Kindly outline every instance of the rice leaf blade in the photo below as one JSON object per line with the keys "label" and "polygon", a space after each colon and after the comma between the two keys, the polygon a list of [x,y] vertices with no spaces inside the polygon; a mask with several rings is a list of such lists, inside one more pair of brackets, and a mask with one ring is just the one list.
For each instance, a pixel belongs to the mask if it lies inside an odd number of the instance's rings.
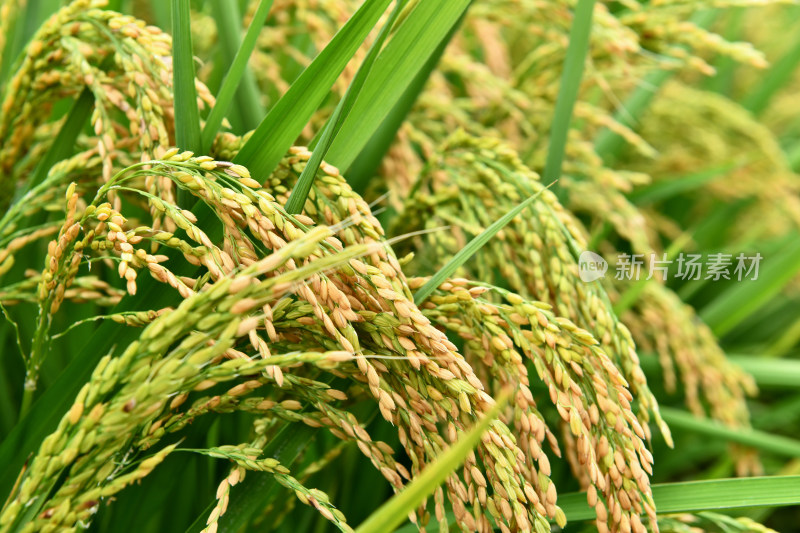
{"label": "rice leaf blade", "polygon": [[333,114],[325,125],[320,139],[314,148],[312,155],[298,179],[291,193],[286,205],[287,212],[291,214],[297,214],[301,212],[319,167],[333,140],[341,128],[342,123],[354,105],[376,59],[395,21],[406,1],[397,1],[394,10],[382,28],[376,40],[373,44],[344,96],[335,109]]}
{"label": "rice leaf blade", "polygon": [[296,80],[287,92],[269,112],[254,133],[235,158],[235,162],[248,167],[253,176],[267,176],[272,172],[288,149],[300,134],[303,128],[329,92],[335,81],[346,65],[361,45],[389,4],[391,0],[375,0],[363,4]]}
{"label": "rice leaf blade", "polygon": [[573,21],[569,36],[569,42],[551,128],[547,158],[543,175],[543,180],[552,181],[560,177],[573,110],[578,96],[589,46],[589,40],[591,31],[595,0],[579,0],[576,7]]}
{"label": "rice leaf blade", "polygon": [[255,81],[248,67],[248,61],[255,47],[258,36],[267,18],[274,0],[261,0],[243,39],[239,36],[238,13],[235,3],[223,5],[221,0],[214,0],[211,4],[214,9],[218,23],[222,28],[221,37],[226,44],[223,48],[225,58],[231,65],[216,96],[216,101],[209,114],[202,131],[202,144],[204,152],[208,151],[222,123],[224,117],[234,100],[234,95],[238,96],[234,103],[240,108],[240,113],[243,118],[245,130],[254,129],[265,113]]}
{"label": "rice leaf blade", "polygon": [[12,9],[10,16],[14,18],[6,36],[4,49],[0,51],[0,86],[11,72],[11,68],[17,61],[41,24],[61,7],[62,0],[29,0],[25,2],[16,2],[18,6],[16,10],[10,7],[14,2],[8,2],[7,7]]}
{"label": "rice leaf blade", "polygon": [[437,48],[410,83],[400,98],[364,146],[349,168],[346,176],[349,184],[357,192],[362,192],[368,181],[374,174],[397,135],[397,133],[417,100],[432,73],[437,66],[445,50],[460,26],[465,14],[462,14],[462,19],[451,28],[450,32],[439,44]]}
{"label": "rice leaf blade", "polygon": [[754,378],[759,387],[777,387],[795,389],[800,381],[800,361],[789,359],[779,359],[760,356],[752,356],[736,355],[728,357],[730,361],[740,367]]}
{"label": "rice leaf blade", "polygon": [[149,4],[153,15],[154,22],[165,31],[172,28],[172,18],[171,5],[163,0],[150,0]]}
{"label": "rice leaf blade", "polygon": [[90,116],[94,105],[94,96],[89,89],[84,89],[73,104],[53,143],[37,167],[33,177],[28,185],[28,189],[34,187],[43,181],[54,164],[70,156],[80,133]]}
{"label": "rice leaf blade", "polygon": [[702,309],[700,313],[701,318],[709,325],[716,334],[721,336],[729,332],[744,320],[752,315],[773,299],[800,270],[800,239],[793,239],[787,243],[777,255],[764,258],[759,268],[760,272],[757,280],[747,280],[735,283],[723,293],[718,296]]}
{"label": "rice leaf blade", "polygon": [[202,148],[200,138],[200,126],[195,83],[195,74],[192,47],[190,12],[190,0],[172,0],[173,56],[173,76],[176,143],[182,149],[201,154]]}
{"label": "rice leaf blade", "polygon": [[438,46],[458,22],[470,3],[470,0],[427,0],[418,4],[401,23],[393,36],[379,56],[358,100],[342,126],[339,134],[333,142],[326,160],[343,171],[349,167],[411,84],[419,71],[423,68]]}
{"label": "rice leaf blade", "polygon": [[672,408],[661,407],[662,418],[673,428],[679,428],[689,431],[757,448],[761,450],[789,457],[800,458],[800,441],[786,437],[748,428],[732,428],[710,419],[699,418],[687,412]]}
{"label": "rice leaf blade", "polygon": [[[706,510],[774,506],[790,506],[800,504],[800,476],[767,476],[759,477],[654,484],[652,488],[658,514],[706,511]],[[558,503],[567,516],[568,522],[595,519],[594,511],[586,502],[586,492],[559,495]]]}
{"label": "rice leaf blade", "polygon": [[[482,233],[475,237],[457,253],[422,286],[414,294],[414,301],[418,305],[425,301],[430,294],[452,275],[484,245],[495,235],[526,208],[530,206],[546,189],[546,187],[519,204],[485,229]],[[553,181],[547,188],[553,185]]]}

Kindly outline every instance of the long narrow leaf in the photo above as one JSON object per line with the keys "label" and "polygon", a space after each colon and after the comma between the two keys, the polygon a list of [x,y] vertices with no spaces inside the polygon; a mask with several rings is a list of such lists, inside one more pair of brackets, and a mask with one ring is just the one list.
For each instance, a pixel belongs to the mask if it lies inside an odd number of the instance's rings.
{"label": "long narrow leaf", "polygon": [[201,153],[200,126],[195,85],[195,76],[192,47],[190,12],[190,0],[172,0],[173,54],[174,97],[176,142],[181,149],[188,150],[197,153]]}
{"label": "long narrow leaf", "polygon": [[288,149],[297,138],[308,121],[327,95],[337,78],[363,42],[389,4],[390,0],[375,0],[364,3],[292,85],[288,91],[271,110],[235,158],[235,162],[248,167],[254,176],[267,176],[272,172]]}
{"label": "long narrow leaf", "polygon": [[548,154],[543,175],[544,180],[551,181],[560,177],[573,110],[578,96],[586,60],[589,44],[595,0],[579,0],[576,7],[573,21],[569,36],[569,43],[567,51],[550,133]]}
{"label": "long narrow leaf", "polygon": [[43,181],[52,166],[59,161],[71,156],[77,138],[90,116],[94,105],[94,96],[89,89],[84,89],[73,104],[53,143],[36,168],[34,175],[29,183],[28,188],[34,187]]}
{"label": "long narrow leaf", "polygon": [[462,13],[462,18],[450,29],[450,33],[441,41],[434,52],[416,75],[398,101],[349,167],[346,178],[353,189],[357,192],[362,192],[367,182],[376,171],[395,138],[402,124],[418,98],[431,74],[438,64],[445,50],[460,26],[464,16]]}
{"label": "long narrow leaf", "polygon": [[[6,15],[8,18],[8,23],[6,29],[4,45],[0,51],[0,88],[3,88],[4,83],[11,72],[12,66],[15,62],[18,56],[19,44],[22,40],[24,13],[23,7],[18,3],[15,5],[9,3]],[[2,90],[0,90],[0,95],[2,95]]]}
{"label": "long narrow leaf", "polygon": [[495,406],[468,432],[463,435],[420,474],[399,493],[382,506],[356,529],[356,533],[389,533],[395,530],[422,501],[433,493],[440,484],[462,463],[479,442],[482,435],[497,416],[508,400],[509,394],[505,393],[500,398]]}
{"label": "long narrow leaf", "polygon": [[340,133],[333,142],[326,160],[341,170],[347,170],[383,121],[401,98],[418,73],[459,20],[469,4],[471,0],[426,0],[417,4],[399,26],[394,35],[378,58],[360,97],[342,126]]}
{"label": "long narrow leaf", "polygon": [[800,64],[800,36],[795,35],[794,42],[786,53],[771,66],[760,82],[742,101],[742,105],[756,115],[764,111],[775,94],[789,83]]}
{"label": "long narrow leaf", "polygon": [[244,38],[240,44],[239,19],[235,1],[231,4],[226,0],[214,0],[212,3],[221,32],[221,38],[224,44],[224,55],[231,65],[216,96],[216,102],[209,115],[202,132],[202,144],[204,153],[209,149],[233,100],[234,94],[238,95],[237,103],[240,107],[240,114],[245,122],[244,127],[249,130],[255,128],[263,117],[265,112],[260,99],[258,88],[252,75],[247,66],[250,57],[255,47],[258,36],[268,16],[273,0],[261,0],[254,14]]}
{"label": "long narrow leaf", "polygon": [[680,194],[693,191],[717,179],[721,179],[724,175],[742,166],[737,164],[726,164],[719,166],[665,179],[642,187],[638,187],[629,194],[629,198],[638,205],[644,205],[668,199]]}
{"label": "long narrow leaf", "polygon": [[[693,512],[708,510],[759,507],[791,506],[800,504],[800,476],[772,476],[747,478],[657,484],[652,486],[653,496],[658,514]],[[592,520],[595,516],[594,510],[586,502],[586,492],[564,494],[558,497],[558,504],[566,514],[568,521]]]}
{"label": "long narrow leaf", "polygon": [[[188,150],[198,154],[202,153],[202,146],[200,130],[200,123],[195,84],[195,77],[191,31],[191,23],[190,0],[172,0],[173,56],[173,76],[174,108],[176,143],[181,149]],[[189,195],[185,190],[177,190],[177,203],[184,207],[188,207]]]}
{"label": "long narrow leaf", "polygon": [[[62,5],[62,0],[29,0],[26,2],[8,2],[7,6],[11,9],[9,13],[13,20],[9,27],[9,31],[6,37],[6,45],[4,50],[0,50],[0,85],[4,82],[6,77],[11,73],[11,67],[21,55],[35,33],[44,21],[58,10]],[[16,8],[10,6],[16,3]]]}
{"label": "long narrow leaf", "polygon": [[730,361],[741,367],[741,368],[755,379],[759,387],[764,387],[787,388],[795,391],[800,381],[800,361],[792,359],[779,359],[755,356],[738,356],[729,356]]}
{"label": "long narrow leaf", "polygon": [[[800,504],[800,476],[791,475],[709,480],[656,484],[651,487],[658,514],[686,513],[716,510],[792,506]],[[572,492],[558,496],[558,505],[564,512],[569,523],[596,519],[595,510],[587,504],[587,496],[585,492]],[[417,528],[414,524],[409,524],[397,530],[397,533],[415,533]],[[454,524],[453,512],[448,512],[449,523]]]}
{"label": "long narrow leaf", "polygon": [[794,239],[786,244],[777,255],[764,257],[759,266],[759,272],[757,280],[743,280],[735,283],[726,291],[717,297],[700,311],[700,316],[713,330],[718,335],[723,335],[730,331],[745,319],[752,315],[773,299],[795,276],[800,269],[800,239]]}
{"label": "long narrow leaf", "polygon": [[[498,232],[525,209],[531,205],[546,188],[522,202],[493,223],[480,234],[474,238],[448,261],[444,266],[421,287],[414,293],[414,301],[418,305],[425,301],[430,294],[452,275]],[[547,188],[553,185],[553,181]]]}
{"label": "long narrow leaf", "polygon": [[731,428],[713,420],[699,418],[687,412],[667,407],[660,407],[661,413],[664,420],[673,428],[681,428],[685,430],[750,446],[769,452],[791,457],[800,457],[800,441],[793,439],[752,429],[740,428]]}
{"label": "long narrow leaf", "polygon": [[288,213],[297,214],[301,212],[319,167],[333,140],[340,130],[343,121],[348,115],[357,99],[367,77],[395,21],[406,1],[397,1],[394,10],[384,25],[343,97],[324,127],[320,140],[314,148],[312,155],[298,179],[285,206]]}
{"label": "long narrow leaf", "polygon": [[783,328],[781,333],[764,348],[764,354],[768,356],[779,357],[786,355],[790,351],[800,342],[800,317],[795,317],[794,321],[787,327]]}

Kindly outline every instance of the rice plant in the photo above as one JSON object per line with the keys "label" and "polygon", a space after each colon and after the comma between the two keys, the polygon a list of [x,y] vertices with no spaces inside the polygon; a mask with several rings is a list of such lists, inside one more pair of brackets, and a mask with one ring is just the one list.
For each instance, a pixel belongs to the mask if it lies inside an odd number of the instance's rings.
{"label": "rice plant", "polygon": [[499,0],[0,0],[0,347],[0,531],[315,532],[465,531],[732,532],[795,531],[800,520],[800,398],[795,390],[800,374],[800,140],[798,7],[792,2],[753,0],[620,2]]}

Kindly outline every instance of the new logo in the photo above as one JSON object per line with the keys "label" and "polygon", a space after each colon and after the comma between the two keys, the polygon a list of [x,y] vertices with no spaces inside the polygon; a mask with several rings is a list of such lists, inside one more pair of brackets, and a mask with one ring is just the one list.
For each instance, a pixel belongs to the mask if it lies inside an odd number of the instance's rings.
{"label": "new logo", "polygon": [[581,252],[579,259],[579,274],[582,281],[587,282],[591,282],[603,277],[607,271],[608,265],[604,258],[594,252],[588,251]]}

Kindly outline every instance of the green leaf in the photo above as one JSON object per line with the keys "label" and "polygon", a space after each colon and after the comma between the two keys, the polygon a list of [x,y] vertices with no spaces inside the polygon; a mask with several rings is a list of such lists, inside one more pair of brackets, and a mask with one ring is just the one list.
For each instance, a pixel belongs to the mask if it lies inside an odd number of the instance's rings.
{"label": "green leaf", "polygon": [[[195,84],[195,77],[191,28],[190,0],[172,0],[173,56],[173,75],[174,109],[176,143],[179,148],[198,154],[202,154],[202,146],[200,128],[200,122]],[[187,209],[190,196],[187,191],[180,188],[177,192],[177,204]]]}
{"label": "green leaf", "polygon": [[[18,379],[21,374],[24,356],[24,350],[21,343],[21,337],[18,324],[8,312],[6,308],[0,302],[0,312],[4,316],[0,317],[0,323],[6,322],[0,329],[0,346],[6,347],[0,353],[0,367],[2,371],[0,375],[0,435],[6,434],[15,424],[19,407],[18,400],[22,395],[20,390],[21,386]],[[13,345],[15,339],[19,354],[8,348]]]}
{"label": "green leaf", "polygon": [[498,232],[525,209],[533,203],[544,191],[555,183],[554,182],[519,204],[493,223],[480,234],[474,238],[456,254],[420,288],[414,294],[414,301],[419,306],[435,290],[445,281],[452,276],[455,272]]}
{"label": "green leaf", "polygon": [[[656,484],[651,487],[658,514],[693,512],[720,509],[727,509],[772,506],[790,506],[800,504],[800,476],[769,476],[761,477]],[[595,518],[594,510],[586,502],[586,492],[559,495],[558,504],[566,514],[568,521],[590,520]]]}
{"label": "green leaf", "polygon": [[755,379],[759,387],[766,387],[787,388],[795,390],[800,382],[800,361],[796,360],[792,360],[769,358],[757,356],[747,356],[737,355],[728,357],[729,360],[741,368]]}
{"label": "green leaf", "polygon": [[405,521],[407,516],[429,496],[461,465],[468,455],[480,441],[481,437],[508,401],[509,393],[503,393],[495,406],[470,430],[464,434],[432,463],[426,466],[422,473],[414,478],[404,489],[393,497],[376,511],[356,529],[356,533],[388,533],[394,530]]}
{"label": "green leaf", "polygon": [[357,99],[367,77],[390,31],[402,8],[408,2],[404,0],[396,2],[395,8],[381,30],[376,40],[373,44],[348,89],[324,127],[323,132],[319,141],[314,148],[312,155],[298,179],[292,191],[285,207],[288,213],[293,214],[301,213],[319,167],[333,140],[339,132],[343,121],[348,115]]}
{"label": "green leaf", "polygon": [[772,64],[765,75],[759,76],[760,82],[742,99],[742,105],[756,116],[762,113],[766,108],[775,94],[786,86],[792,79],[800,62],[800,36],[796,35],[792,44],[788,50],[782,57]]}
{"label": "green leaf", "polygon": [[729,172],[740,168],[744,165],[731,163],[679,176],[664,179],[643,187],[636,188],[628,197],[638,205],[644,205],[665,200],[684,193],[693,191],[715,180],[723,177]]}
{"label": "green leaf", "polygon": [[800,269],[800,239],[791,239],[776,255],[763,257],[759,266],[759,274],[756,280],[744,280],[735,282],[724,292],[718,296],[702,309],[700,316],[718,336],[724,335],[772,300],[795,276]]}
{"label": "green leaf", "polygon": [[54,164],[72,155],[76,140],[90,116],[94,105],[94,94],[86,87],[73,104],[53,143],[36,168],[34,175],[23,193],[42,182]]}
{"label": "green leaf", "polygon": [[[797,389],[797,385],[800,381],[800,361],[792,359],[782,359],[771,357],[765,352],[765,356],[757,355],[726,354],[726,358],[732,363],[739,367],[754,379],[759,388],[785,388],[793,391]],[[640,357],[641,366],[649,378],[660,376],[661,368],[657,355],[650,353],[642,353]],[[755,422],[761,427],[762,418],[758,418]]]}
{"label": "green leaf", "polygon": [[796,317],[789,327],[784,327],[780,333],[774,337],[764,349],[764,355],[775,357],[780,357],[785,355],[793,349],[800,341],[800,317]]}
{"label": "green leaf", "polygon": [[732,442],[754,447],[764,451],[770,452],[785,456],[800,458],[800,441],[793,439],[753,429],[743,428],[732,428],[710,419],[699,418],[687,412],[667,407],[661,407],[660,410],[663,418],[671,428],[680,428],[687,431],[694,432]]}
{"label": "green leaf", "polygon": [[578,96],[589,46],[595,0],[579,0],[576,7],[573,21],[569,36],[569,42],[552,123],[549,142],[548,154],[543,175],[544,181],[552,181],[560,177],[573,110]]}
{"label": "green leaf", "polygon": [[[11,9],[7,14],[11,21],[6,32],[4,45],[0,51],[0,88],[4,89],[3,85],[9,75],[21,48],[23,28],[22,20],[24,20],[24,11],[18,2],[16,5],[12,4],[5,4]],[[1,96],[3,91],[0,91]]]}
{"label": "green leaf", "polygon": [[[695,481],[657,484],[652,485],[653,496],[658,514],[690,513],[712,510],[791,506],[800,504],[800,476],[788,475]],[[559,495],[557,504],[564,512],[569,523],[596,519],[595,510],[588,505],[586,492],[572,492]],[[414,533],[418,530],[412,523],[396,531],[399,533]],[[449,523],[454,524],[452,512],[448,512]]]}
{"label": "green leaf", "polygon": [[[659,483],[652,486],[657,514],[690,513],[726,509],[742,509],[764,507],[782,507],[800,504],[800,476],[770,476],[702,481],[687,481],[675,483]],[[570,492],[558,495],[558,505],[567,517],[567,522],[578,522],[596,519],[595,510],[586,503],[586,492]],[[417,527],[412,524],[408,524],[397,530],[397,533],[416,533]],[[454,523],[452,511],[447,513],[450,524]]]}
{"label": "green leaf", "polygon": [[255,47],[258,36],[268,16],[273,0],[261,0],[243,40],[240,35],[240,18],[236,4],[227,0],[213,0],[211,4],[216,18],[225,61],[231,65],[216,96],[216,102],[209,115],[202,132],[202,144],[204,153],[208,151],[236,94],[237,98],[235,103],[239,108],[246,130],[255,129],[265,113],[258,88],[248,66],[248,61]]}
{"label": "green leaf", "polygon": [[451,28],[449,33],[439,44],[434,52],[413,79],[400,98],[362,149],[349,168],[346,177],[348,182],[355,191],[361,193],[367,185],[368,180],[372,178],[397,135],[399,130],[422,91],[431,74],[437,66],[446,48],[459,28],[464,17],[463,13],[461,19]]}
{"label": "green leaf", "polygon": [[271,110],[235,158],[235,162],[247,166],[253,176],[267,176],[274,170],[291,145],[298,137],[316,109],[320,106],[343,69],[361,45],[389,4],[390,0],[375,0],[364,3],[303,72],[286,93]]}
{"label": "green leaf", "polygon": [[442,41],[458,23],[471,0],[426,0],[417,4],[398,27],[393,36],[379,56],[358,100],[353,107],[331,147],[326,160],[343,171],[348,169],[387,116],[401,98]]}
{"label": "green leaf", "polygon": [[179,148],[199,154],[202,152],[199,117],[195,84],[195,75],[192,45],[190,11],[190,0],[172,0],[173,54],[174,106],[176,141]]}

